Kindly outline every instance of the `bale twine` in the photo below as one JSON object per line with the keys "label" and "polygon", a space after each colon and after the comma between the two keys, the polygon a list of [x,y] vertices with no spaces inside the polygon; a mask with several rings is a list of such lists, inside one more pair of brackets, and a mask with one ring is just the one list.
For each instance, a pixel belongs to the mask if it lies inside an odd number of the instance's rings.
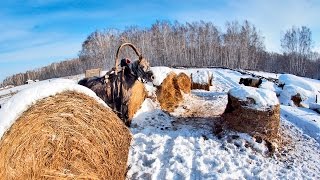
{"label": "bale twine", "polygon": [[176,78],[176,82],[180,90],[185,93],[188,94],[191,92],[191,78],[187,75],[184,73],[179,73],[177,77]]}
{"label": "bale twine", "polygon": [[171,72],[163,81],[156,91],[157,98],[160,104],[161,108],[169,112],[173,112],[174,110],[179,104],[183,99],[181,92],[176,80],[177,75],[175,73]]}
{"label": "bale twine", "polygon": [[228,127],[234,130],[242,132],[247,133],[255,137],[258,137],[271,142],[277,142],[278,136],[278,132],[280,125],[280,105],[278,104],[265,109],[260,109],[252,108],[251,105],[254,104],[254,99],[249,98],[245,101],[237,99],[239,98],[234,97],[228,93],[228,103],[224,113],[222,116],[224,119]]}
{"label": "bale twine", "polygon": [[41,179],[45,178],[100,179],[125,179],[126,166],[131,138],[129,130],[110,108],[105,107],[89,96],[79,93],[68,91],[41,100],[24,112],[5,134],[0,141],[0,176],[4,179]]}
{"label": "bale twine", "polygon": [[128,120],[131,121],[134,115],[141,106],[148,94],[143,83],[139,81],[136,81],[133,86],[131,90],[131,96],[129,97],[128,108]]}

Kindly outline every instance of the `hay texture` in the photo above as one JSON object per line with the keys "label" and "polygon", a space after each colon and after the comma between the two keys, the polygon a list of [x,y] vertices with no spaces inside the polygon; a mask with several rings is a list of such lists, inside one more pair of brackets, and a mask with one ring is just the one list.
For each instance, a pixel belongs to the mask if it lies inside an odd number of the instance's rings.
{"label": "hay texture", "polygon": [[129,97],[128,108],[128,120],[131,121],[134,115],[138,110],[141,106],[148,94],[143,83],[139,81],[136,81],[133,86],[131,90],[131,96]]}
{"label": "hay texture", "polygon": [[[228,103],[224,113],[222,116],[224,119],[228,127],[234,130],[242,132],[247,133],[255,137],[258,137],[271,142],[276,142],[278,137],[278,132],[280,125],[280,106],[277,102],[270,106],[265,104],[263,105],[259,104],[254,98],[249,97],[245,99],[242,99],[238,97],[234,97],[229,90],[228,97]],[[276,99],[276,95],[274,94],[274,95]]]}
{"label": "hay texture", "polygon": [[126,166],[131,137],[129,130],[111,109],[100,104],[94,99],[84,94],[71,91],[67,91],[62,93],[40,100],[21,115],[4,135],[0,142],[0,175],[2,179],[47,179],[51,178],[58,179],[125,179]]}
{"label": "hay texture", "polygon": [[192,86],[191,84],[191,89],[201,89],[209,91],[212,84],[212,78],[213,78],[211,73],[207,71],[202,71],[198,70],[198,71],[192,73],[191,76]]}
{"label": "hay texture", "polygon": [[163,81],[156,91],[157,98],[159,102],[162,109],[169,112],[173,112],[174,110],[179,104],[183,99],[183,97],[179,87],[176,80],[177,75],[175,73],[171,72]]}
{"label": "hay texture", "polygon": [[191,92],[191,78],[187,75],[184,73],[179,73],[176,77],[176,82],[180,90],[185,93],[188,94]]}

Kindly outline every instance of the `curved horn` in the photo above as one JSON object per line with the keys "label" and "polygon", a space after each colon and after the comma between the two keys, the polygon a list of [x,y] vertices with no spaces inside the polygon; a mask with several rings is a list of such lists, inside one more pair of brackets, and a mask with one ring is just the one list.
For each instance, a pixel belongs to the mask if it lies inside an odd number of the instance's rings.
{"label": "curved horn", "polygon": [[143,58],[142,55],[135,46],[131,43],[125,43],[121,44],[117,50],[116,54],[115,65],[115,73],[117,74],[119,62],[119,57],[120,51],[122,48],[122,47],[126,46],[130,46],[135,52],[138,57],[139,57],[139,61]]}

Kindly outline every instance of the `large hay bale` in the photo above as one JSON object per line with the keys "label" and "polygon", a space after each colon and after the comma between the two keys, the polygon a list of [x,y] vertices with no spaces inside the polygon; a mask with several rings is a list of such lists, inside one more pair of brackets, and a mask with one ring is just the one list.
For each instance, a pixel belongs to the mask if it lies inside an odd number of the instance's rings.
{"label": "large hay bale", "polygon": [[179,73],[177,77],[176,78],[176,82],[180,90],[181,90],[185,93],[190,93],[191,91],[191,80],[189,76],[184,73]]}
{"label": "large hay bale", "polygon": [[199,70],[197,71],[192,73],[191,76],[192,86],[191,84],[191,89],[201,89],[209,91],[212,81],[212,73],[211,73],[208,71],[203,70]]}
{"label": "large hay bale", "polygon": [[183,99],[181,92],[176,80],[177,75],[175,73],[171,72],[163,81],[156,91],[157,98],[160,104],[161,108],[169,112],[173,112],[174,110],[179,104]]}
{"label": "large hay bale", "polygon": [[125,179],[126,166],[131,137],[129,130],[111,109],[99,104],[95,99],[83,94],[70,91],[67,91],[62,93],[40,100],[21,115],[5,134],[0,141],[0,177],[3,179],[35,179],[46,178],[99,179]]}
{"label": "large hay bale", "polygon": [[269,141],[273,141],[277,139],[278,135],[278,131],[280,124],[280,106],[276,96],[274,92],[267,90],[263,89],[259,89],[251,87],[246,87],[244,86],[231,89],[228,94],[228,103],[225,111],[222,116],[229,128],[233,129],[237,131],[244,132],[249,134]]}
{"label": "large hay bale", "polygon": [[129,99],[128,106],[128,117],[129,121],[131,121],[134,115],[141,106],[148,94],[143,83],[139,81],[136,81],[131,90],[131,95]]}

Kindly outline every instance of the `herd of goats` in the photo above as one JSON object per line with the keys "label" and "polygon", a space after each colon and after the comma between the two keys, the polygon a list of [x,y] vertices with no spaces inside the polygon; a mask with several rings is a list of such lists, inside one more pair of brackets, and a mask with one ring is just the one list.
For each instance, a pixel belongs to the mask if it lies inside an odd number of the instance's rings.
{"label": "herd of goats", "polygon": [[[88,77],[81,80],[77,83],[87,87],[94,91],[97,95],[109,105],[125,123],[128,126],[130,126],[130,120],[128,120],[128,102],[131,95],[132,94],[131,89],[136,81],[147,82],[152,82],[154,78],[153,73],[150,69],[150,64],[142,55],[134,45],[130,43],[123,43],[118,49],[116,55],[115,67],[108,71],[104,76],[100,77]],[[138,59],[132,62],[128,59],[123,59],[119,61],[119,54],[121,49],[126,46],[128,46],[132,48],[138,57]],[[258,87],[262,82],[261,78],[241,78],[239,84],[243,84],[246,86]]]}

